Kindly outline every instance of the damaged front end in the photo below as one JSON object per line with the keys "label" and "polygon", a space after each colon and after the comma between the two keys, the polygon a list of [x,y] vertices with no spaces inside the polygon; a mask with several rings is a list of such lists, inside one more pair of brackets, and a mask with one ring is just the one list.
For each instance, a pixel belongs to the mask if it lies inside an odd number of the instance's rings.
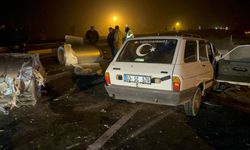
{"label": "damaged front end", "polygon": [[8,113],[8,111],[15,107],[18,107],[24,105],[35,105],[38,99],[41,95],[41,88],[44,84],[44,80],[45,72],[38,55],[11,53],[13,54],[0,54],[0,110],[6,114]]}

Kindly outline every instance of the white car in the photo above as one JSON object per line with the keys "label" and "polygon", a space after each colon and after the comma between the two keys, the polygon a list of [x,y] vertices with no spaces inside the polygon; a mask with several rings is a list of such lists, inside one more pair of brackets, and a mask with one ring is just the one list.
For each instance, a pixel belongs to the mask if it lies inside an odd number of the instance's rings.
{"label": "white car", "polygon": [[198,37],[186,36],[158,36],[154,37],[144,37],[131,39],[125,42],[108,67],[105,73],[105,79],[106,83],[105,87],[110,97],[120,100],[125,100],[131,102],[142,102],[175,106],[180,105],[184,105],[184,108],[187,115],[194,116],[198,113],[200,106],[202,97],[205,93],[205,90],[212,86],[214,75],[212,63],[214,62],[214,52],[213,45],[206,40]]}

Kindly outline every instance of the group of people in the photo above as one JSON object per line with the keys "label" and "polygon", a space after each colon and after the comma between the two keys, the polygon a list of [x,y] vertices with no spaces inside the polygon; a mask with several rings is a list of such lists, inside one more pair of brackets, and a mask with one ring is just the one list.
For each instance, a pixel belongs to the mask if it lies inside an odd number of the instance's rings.
{"label": "group of people", "polygon": [[[109,27],[109,33],[106,40],[111,50],[112,57],[116,56],[115,55],[122,45],[124,40],[131,39],[129,38],[134,38],[134,35],[130,28],[127,25],[125,28],[125,37],[122,31],[120,29],[118,25],[116,25],[115,28]],[[99,34],[98,33],[95,29],[94,26],[91,26],[89,30],[86,32],[85,37],[85,38],[89,44],[94,45],[98,42],[99,38]]]}
{"label": "group of people", "polygon": [[114,30],[111,26],[109,29],[109,33],[107,37],[107,42],[111,50],[112,56],[113,58],[117,52],[122,45],[123,41],[131,38],[134,38],[134,34],[133,33],[128,26],[126,26],[125,31],[126,34],[124,38],[124,34],[120,31],[119,26],[115,26],[115,28]]}

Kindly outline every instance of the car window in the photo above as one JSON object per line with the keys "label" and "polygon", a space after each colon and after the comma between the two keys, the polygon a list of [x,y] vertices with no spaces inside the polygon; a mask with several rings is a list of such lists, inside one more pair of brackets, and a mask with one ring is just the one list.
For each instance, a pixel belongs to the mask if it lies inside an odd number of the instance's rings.
{"label": "car window", "polygon": [[250,46],[243,46],[239,47],[233,50],[229,55],[229,59],[233,61],[239,61],[246,62],[250,62]]}
{"label": "car window", "polygon": [[214,57],[211,45],[210,43],[206,43],[207,50],[210,63],[213,63],[214,59]]}
{"label": "car window", "polygon": [[150,40],[146,39],[148,40],[134,40],[128,41],[122,50],[116,61],[121,62],[131,62],[150,63],[162,63],[171,64],[172,62],[177,43],[177,39],[162,39],[158,40],[154,39]]}
{"label": "car window", "polygon": [[185,63],[193,62],[197,61],[197,42],[192,40],[187,40],[186,43],[185,47],[184,60]]}
{"label": "car window", "polygon": [[207,61],[208,60],[207,56],[206,45],[204,41],[199,41],[199,60],[202,61]]}

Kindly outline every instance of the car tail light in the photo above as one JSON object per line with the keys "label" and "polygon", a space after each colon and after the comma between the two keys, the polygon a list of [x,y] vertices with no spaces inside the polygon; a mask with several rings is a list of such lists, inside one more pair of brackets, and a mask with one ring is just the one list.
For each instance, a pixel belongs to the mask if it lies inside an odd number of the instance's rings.
{"label": "car tail light", "polygon": [[173,90],[177,92],[180,91],[181,84],[181,80],[178,78],[180,77],[174,76],[172,80],[173,84]]}
{"label": "car tail light", "polygon": [[110,85],[111,84],[109,72],[105,72],[105,77],[106,85]]}

